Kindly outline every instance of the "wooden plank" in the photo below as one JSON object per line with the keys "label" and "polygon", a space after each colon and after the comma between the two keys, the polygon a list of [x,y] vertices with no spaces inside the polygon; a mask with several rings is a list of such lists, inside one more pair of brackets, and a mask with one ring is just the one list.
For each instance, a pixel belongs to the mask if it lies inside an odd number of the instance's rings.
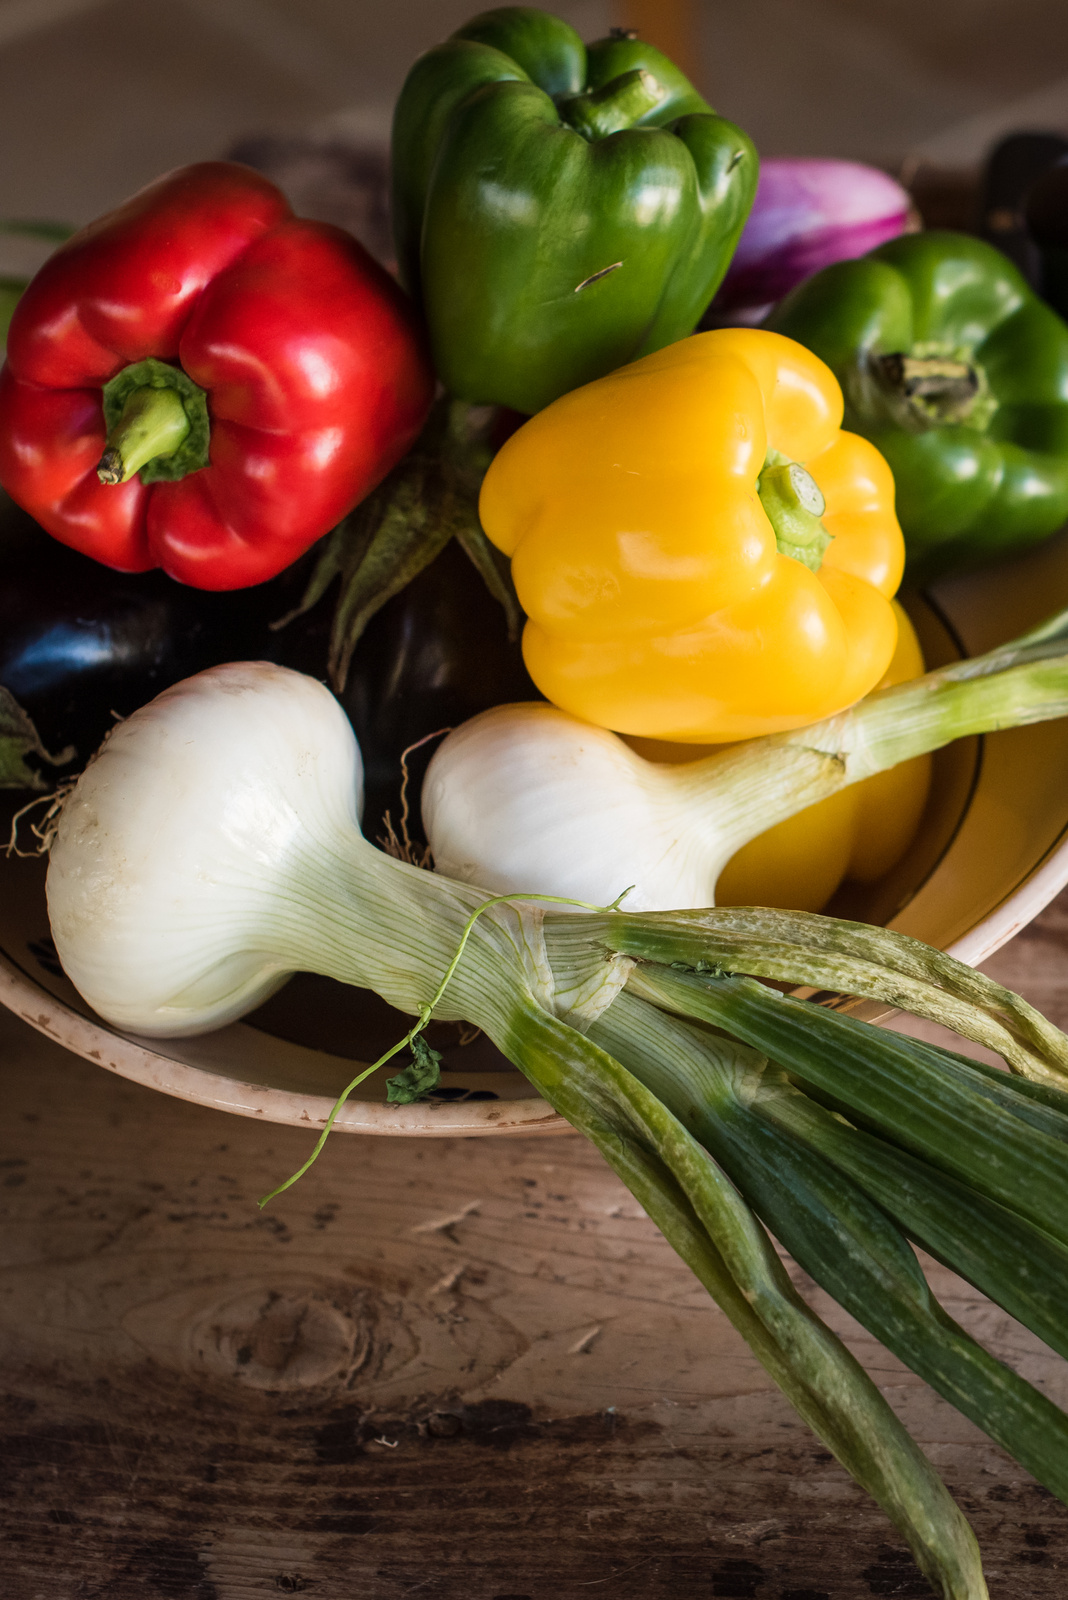
{"label": "wooden plank", "polygon": [[[306,1591],[315,1599],[578,1600],[600,1591],[625,1600],[734,1596],[765,1600],[857,1600],[928,1593],[893,1530],[802,1425],[635,1204],[582,1139],[406,1141],[337,1137],[305,1180],[263,1214],[255,1201],[306,1154],[307,1137],[163,1098],[70,1057],[4,1012],[0,1017],[4,1084],[0,1330],[5,1501],[0,1591],[9,1600],[235,1600]],[[798,1283],[868,1365],[955,1490],[981,1537],[993,1594],[1047,1600],[1065,1593],[1068,1511],[915,1379],[793,1268]],[[934,1285],[951,1312],[1064,1404],[1066,1366],[949,1272],[933,1267]],[[1067,900],[996,959],[1037,1000],[1068,1021]]]}

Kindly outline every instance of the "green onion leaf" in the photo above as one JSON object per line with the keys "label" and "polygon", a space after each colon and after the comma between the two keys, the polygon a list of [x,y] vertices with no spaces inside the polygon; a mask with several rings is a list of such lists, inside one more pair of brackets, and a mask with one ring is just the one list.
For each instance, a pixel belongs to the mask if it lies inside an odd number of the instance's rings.
{"label": "green onion leaf", "polygon": [[895,1522],[933,1586],[948,1600],[985,1600],[987,1592],[972,1531],[933,1468],[854,1357],[798,1296],[762,1227],[719,1166],[660,1101],[606,1051],[538,1008],[526,1007],[515,1017],[505,1051],[557,1110],[596,1145],[671,1244],[699,1278],[809,1425]]}
{"label": "green onion leaf", "polygon": [[753,1112],[795,1135],[852,1178],[917,1243],[1015,1317],[1060,1354],[1068,1359],[1068,1249],[1016,1214],[902,1150],[859,1129],[821,1107],[773,1071],[766,1074],[753,1102]]}
{"label": "green onion leaf", "polygon": [[749,978],[714,978],[645,967],[636,969],[627,986],[653,1003],[723,1027],[800,1079],[815,1097],[849,1114],[850,1118],[922,1157],[1033,1222],[1064,1242],[1068,1242],[1068,1152],[1058,1136],[1030,1124],[1037,1113],[1055,1119],[1057,1114],[1026,1101],[1028,1121],[983,1076],[966,1074],[960,1059],[931,1046],[771,990]]}
{"label": "green onion leaf", "polygon": [[900,1231],[861,1188],[817,1152],[781,1128],[756,1116],[745,1102],[761,1079],[761,1065],[744,1046],[711,1037],[624,994],[590,1030],[668,1106],[723,1166],[754,1209],[798,1263],[895,1354],[1007,1450],[1052,1491],[1068,1501],[1068,1417],[1016,1373],[988,1353],[947,1315],[933,1296],[915,1256]]}

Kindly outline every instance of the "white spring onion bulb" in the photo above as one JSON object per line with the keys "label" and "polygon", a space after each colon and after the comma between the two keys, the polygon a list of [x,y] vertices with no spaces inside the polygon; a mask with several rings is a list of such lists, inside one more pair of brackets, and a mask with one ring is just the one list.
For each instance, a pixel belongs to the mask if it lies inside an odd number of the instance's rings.
{"label": "white spring onion bulb", "polygon": [[47,890],[53,936],[65,970],[78,988],[104,1016],[141,1033],[184,1033],[227,1022],[272,994],[293,968],[272,937],[277,917],[273,900],[286,874],[301,875],[309,843],[328,851],[354,830],[362,796],[362,761],[350,725],[334,698],[313,680],[262,663],[218,668],[172,688],[112,731],[64,809],[50,856]]}
{"label": "white spring onion bulb", "polygon": [[690,768],[653,765],[635,753],[615,735],[540,702],[496,707],[475,717],[449,735],[431,760],[423,785],[422,816],[437,870],[452,878],[477,883],[499,893],[536,889],[605,905],[631,886],[623,905],[633,911],[710,905],[715,881],[707,863],[718,858],[715,843],[687,789],[674,775]]}
{"label": "white spring onion bulb", "polygon": [[423,824],[440,873],[500,893],[535,891],[607,905],[632,884],[624,906],[636,912],[712,907],[719,872],[745,843],[788,817],[851,784],[963,736],[1068,715],[1068,653],[1060,616],[1043,628],[976,660],[960,662],[874,694],[849,710],[804,729],[752,741],[685,764],[655,764],[636,754],[616,736],[542,702],[503,706],[482,713],[450,734],[435,754],[423,782]]}
{"label": "white spring onion bulb", "polygon": [[[465,921],[485,895],[390,858],[363,839],[357,823],[362,777],[360,751],[344,712],[322,683],[268,663],[239,663],[210,669],[166,691],[113,730],[64,805],[51,853],[46,890],[53,935],[64,969],[89,1004],[116,1026],[141,1035],[182,1036],[219,1027],[257,1006],[295,970],[314,971],[371,989],[412,1015],[428,1003],[458,946]],[[506,1036],[517,996],[546,998],[550,1006],[569,978],[554,981],[530,912],[500,906],[479,919],[463,963],[434,1015],[448,1019],[474,1017],[500,1040]],[[584,961],[605,972],[603,952],[576,962],[580,988]]]}

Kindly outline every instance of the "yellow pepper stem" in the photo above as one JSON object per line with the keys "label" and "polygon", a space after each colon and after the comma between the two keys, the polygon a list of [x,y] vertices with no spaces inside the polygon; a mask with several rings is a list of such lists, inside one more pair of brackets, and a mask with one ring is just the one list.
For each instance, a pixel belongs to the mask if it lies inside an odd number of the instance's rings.
{"label": "yellow pepper stem", "polygon": [[813,571],[818,571],[831,538],[820,520],[826,509],[824,497],[815,480],[802,465],[771,449],[757,486],[761,503],[774,529],[779,553],[795,558]]}

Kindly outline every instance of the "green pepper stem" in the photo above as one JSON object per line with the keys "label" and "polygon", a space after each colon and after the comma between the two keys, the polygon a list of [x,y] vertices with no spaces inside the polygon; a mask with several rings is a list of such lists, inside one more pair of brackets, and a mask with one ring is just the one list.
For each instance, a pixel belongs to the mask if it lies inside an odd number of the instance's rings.
{"label": "green pepper stem", "polygon": [[175,388],[146,386],[132,391],[127,398],[119,421],[109,432],[107,446],[97,467],[97,476],[102,484],[111,485],[128,482],[142,467],[154,459],[173,455],[190,433],[190,423],[180,396]]}
{"label": "green pepper stem", "polygon": [[880,366],[885,378],[909,398],[917,397],[930,398],[949,396],[960,399],[973,396],[978,391],[978,379],[975,369],[966,361],[935,357],[917,357],[901,353],[893,353],[880,358]]}
{"label": "green pepper stem", "polygon": [[598,140],[633,126],[665,99],[666,91],[654,75],[644,68],[636,68],[619,75],[598,89],[558,101],[557,109],[562,120],[589,141]]}
{"label": "green pepper stem", "polygon": [[941,356],[915,356],[905,353],[895,352],[876,358],[876,369],[882,381],[895,397],[905,405],[910,413],[923,422],[961,422],[969,418],[983,388],[983,382],[977,369],[967,361]]}

